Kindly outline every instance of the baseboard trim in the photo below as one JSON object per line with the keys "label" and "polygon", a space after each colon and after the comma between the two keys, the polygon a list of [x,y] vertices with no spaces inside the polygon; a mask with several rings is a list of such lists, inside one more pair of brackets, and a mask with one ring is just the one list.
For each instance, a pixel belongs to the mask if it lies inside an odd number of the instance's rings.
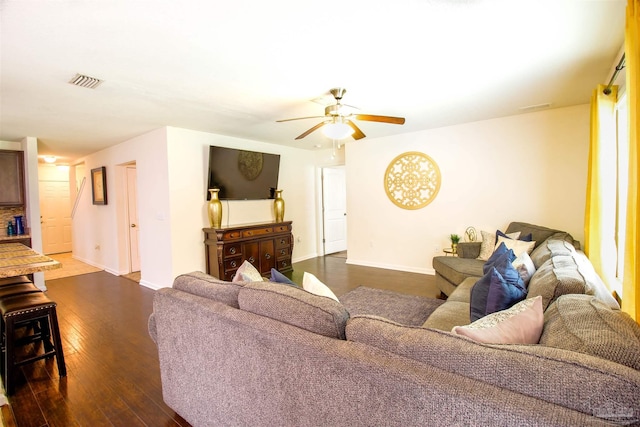
{"label": "baseboard trim", "polygon": [[118,274],[111,273],[111,271],[108,271],[106,267],[103,265],[94,262],[90,260],[79,257],[74,254],[72,254],[72,258],[81,262],[92,266],[93,267],[101,269],[109,272],[112,274],[116,275]]}
{"label": "baseboard trim", "polygon": [[346,262],[348,264],[385,269],[399,271],[416,273],[430,275],[435,275],[435,270],[432,268],[421,268],[388,264],[377,263],[373,262],[360,260],[356,260],[348,258]]}
{"label": "baseboard trim", "polygon": [[292,263],[295,263],[318,257],[319,255],[315,254],[310,254],[300,257],[298,257],[294,259],[292,259]]}
{"label": "baseboard trim", "polygon": [[146,280],[141,280],[139,283],[140,285],[153,290],[158,290],[165,287],[167,286],[160,286],[151,282],[145,281]]}

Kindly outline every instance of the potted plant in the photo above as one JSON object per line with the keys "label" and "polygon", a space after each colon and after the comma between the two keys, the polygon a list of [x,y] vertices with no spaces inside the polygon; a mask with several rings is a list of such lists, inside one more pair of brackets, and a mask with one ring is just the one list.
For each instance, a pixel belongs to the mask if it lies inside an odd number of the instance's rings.
{"label": "potted plant", "polygon": [[456,234],[451,234],[450,237],[451,242],[452,246],[452,251],[455,255],[457,252],[457,246],[460,240],[460,236]]}

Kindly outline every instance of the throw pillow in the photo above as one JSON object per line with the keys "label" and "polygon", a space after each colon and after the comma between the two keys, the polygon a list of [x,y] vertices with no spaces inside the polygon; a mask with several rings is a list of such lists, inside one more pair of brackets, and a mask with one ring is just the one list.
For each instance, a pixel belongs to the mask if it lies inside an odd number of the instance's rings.
{"label": "throw pillow", "polygon": [[486,274],[489,270],[502,256],[507,256],[512,263],[516,258],[515,254],[512,249],[507,249],[505,244],[500,244],[496,249],[483,266],[483,273]]}
{"label": "throw pillow", "polygon": [[544,316],[542,308],[542,298],[538,296],[534,298],[524,300],[505,310],[490,314],[466,326],[455,326],[451,331],[456,334],[466,336],[478,342],[494,344],[537,344],[542,333],[544,321]]}
{"label": "throw pillow", "polygon": [[335,301],[339,301],[335,294],[323,283],[312,274],[304,271],[303,280],[303,289],[316,295],[323,296],[334,299]]}
{"label": "throw pillow", "polygon": [[245,260],[241,266],[238,269],[231,282],[236,282],[249,281],[247,282],[264,281],[260,273],[249,261]]}
{"label": "throw pillow", "polygon": [[272,268],[271,271],[270,282],[276,283],[280,283],[293,286],[299,286],[293,282],[287,277],[274,268]]}
{"label": "throw pillow", "polygon": [[528,286],[530,280],[536,270],[535,266],[532,260],[527,252],[524,252],[511,263],[518,272],[525,285],[525,287]]}
{"label": "throw pillow", "polygon": [[476,283],[471,290],[470,303],[470,319],[472,322],[494,312],[503,310],[508,308],[526,297],[526,291],[524,285],[518,273],[512,265],[508,257],[505,255],[499,259],[497,263],[480,279]]}
{"label": "throw pillow", "polygon": [[528,234],[523,236],[519,236],[518,239],[518,240],[530,242],[534,240],[533,239],[532,233],[530,233]]}
{"label": "throw pillow", "polygon": [[529,254],[532,252],[536,242],[532,241],[528,242],[514,239],[507,238],[500,236],[496,244],[496,249],[503,242],[507,248],[513,250],[516,255],[516,257],[520,256],[523,252],[527,252]]}
{"label": "throw pillow", "polygon": [[[496,248],[496,233],[492,233],[484,231],[481,231],[482,239],[480,253],[477,259],[487,261]],[[506,235],[508,238],[515,239],[519,238],[520,232],[516,232],[514,233],[510,233]]]}

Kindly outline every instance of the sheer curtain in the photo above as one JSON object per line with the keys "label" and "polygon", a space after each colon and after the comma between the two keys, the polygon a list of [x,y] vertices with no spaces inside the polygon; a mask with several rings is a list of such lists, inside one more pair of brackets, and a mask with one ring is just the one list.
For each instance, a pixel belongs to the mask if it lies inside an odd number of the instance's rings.
{"label": "sheer curtain", "polygon": [[593,264],[594,268],[611,289],[612,280],[615,280],[617,260],[616,250],[615,227],[616,222],[617,160],[616,117],[617,86],[613,86],[609,95],[604,94],[605,85],[600,85],[594,90],[591,101],[591,126],[585,220],[585,241],[584,250]]}
{"label": "sheer curtain", "polygon": [[640,286],[638,282],[640,275],[640,263],[638,247],[640,243],[640,217],[638,213],[639,204],[638,189],[638,184],[640,177],[638,169],[639,159],[638,144],[640,140],[639,129],[637,124],[640,99],[638,93],[639,66],[638,35],[640,24],[640,0],[628,0],[627,8],[625,40],[626,76],[626,85],[629,119],[629,172],[626,226],[625,263],[623,281],[622,310],[629,314],[635,320],[640,323]]}

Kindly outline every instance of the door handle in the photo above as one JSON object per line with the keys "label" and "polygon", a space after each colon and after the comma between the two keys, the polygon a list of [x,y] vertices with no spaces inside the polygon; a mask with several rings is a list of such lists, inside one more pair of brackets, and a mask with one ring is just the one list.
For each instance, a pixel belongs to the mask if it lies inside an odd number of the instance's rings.
{"label": "door handle", "polygon": [[135,224],[131,224],[131,228],[134,228],[138,225]]}

